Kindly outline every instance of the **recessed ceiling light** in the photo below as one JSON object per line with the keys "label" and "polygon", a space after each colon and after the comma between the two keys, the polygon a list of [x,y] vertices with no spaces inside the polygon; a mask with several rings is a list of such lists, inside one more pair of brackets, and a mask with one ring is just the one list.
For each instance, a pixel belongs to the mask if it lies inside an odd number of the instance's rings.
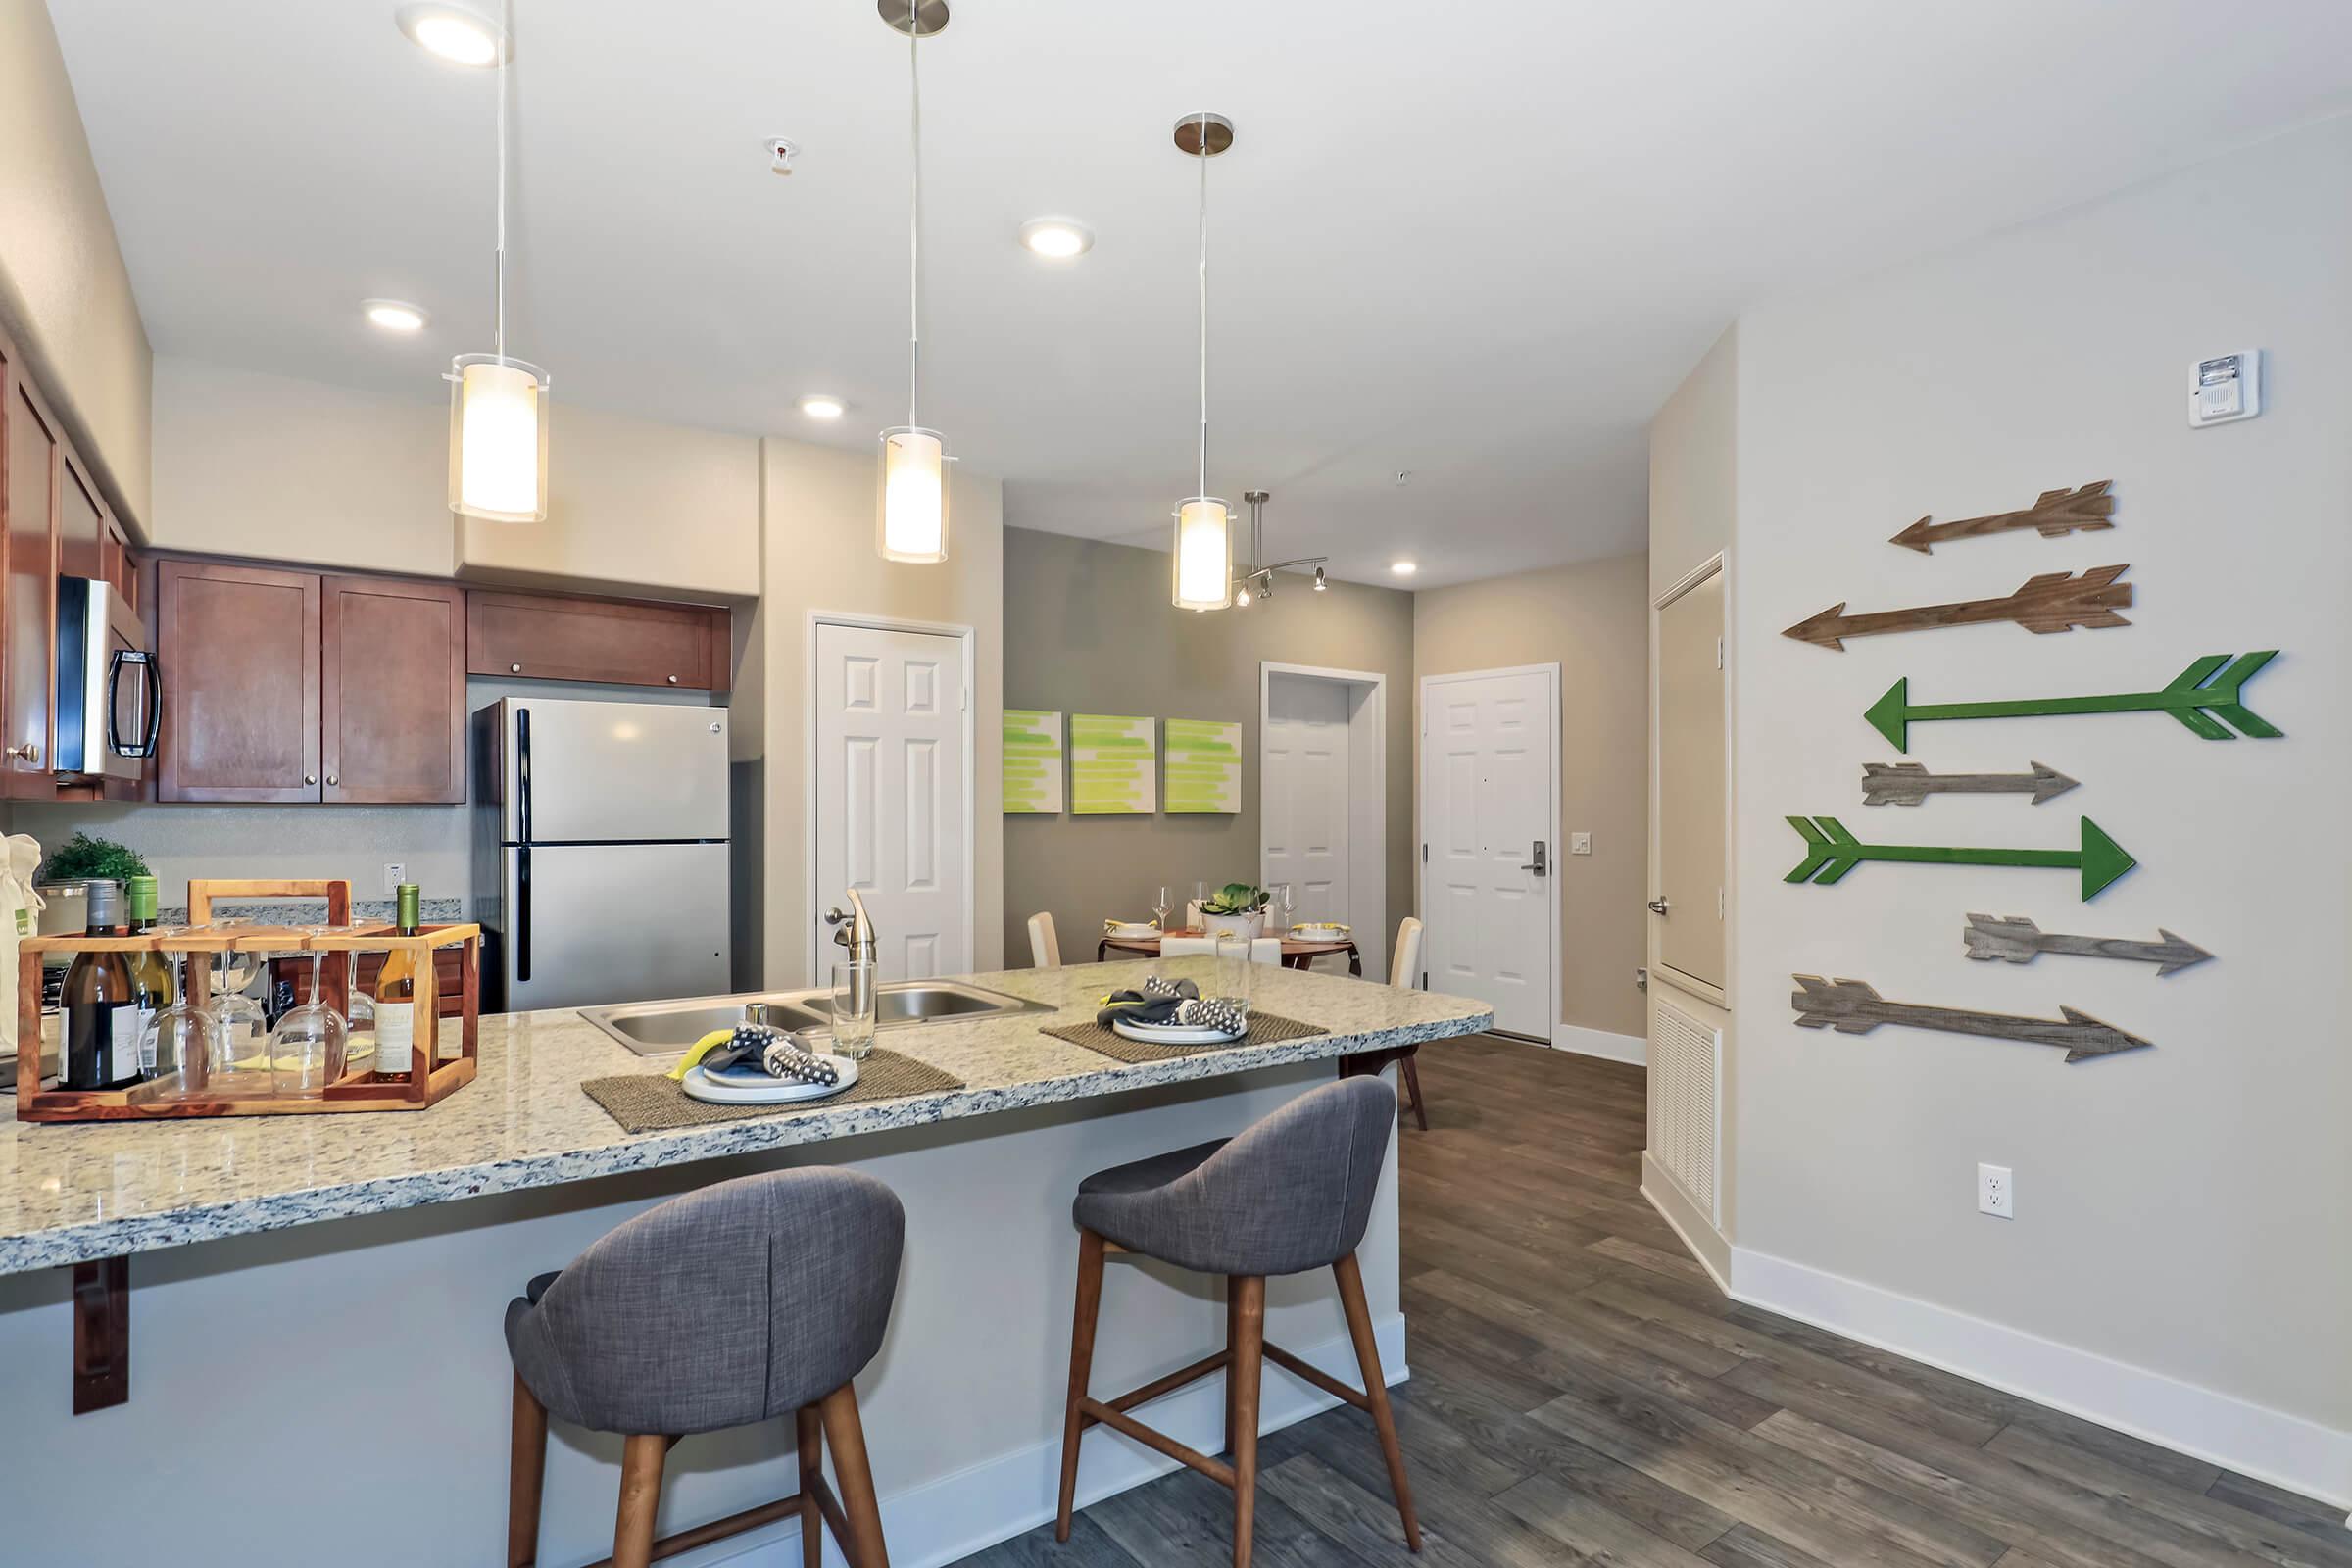
{"label": "recessed ceiling light", "polygon": [[1408,560],[1392,562],[1390,568],[1393,574],[1403,576],[1410,576],[1417,571],[1417,564]]}
{"label": "recessed ceiling light", "polygon": [[828,394],[810,394],[800,398],[798,405],[802,413],[810,417],[825,420],[840,418],[846,409],[846,404],[839,397]]}
{"label": "recessed ceiling light", "polygon": [[362,301],[364,316],[371,324],[386,330],[405,334],[418,331],[428,323],[429,316],[421,307],[403,301],[379,298]]}
{"label": "recessed ceiling light", "polygon": [[438,58],[463,66],[483,67],[502,63],[509,55],[503,29],[495,23],[471,11],[448,4],[415,3],[399,6],[395,20],[402,32],[413,42]]}
{"label": "recessed ceiling light", "polygon": [[1035,254],[1052,259],[1067,259],[1083,254],[1091,249],[1094,239],[1091,229],[1072,219],[1048,217],[1035,219],[1023,223],[1019,232],[1021,243]]}

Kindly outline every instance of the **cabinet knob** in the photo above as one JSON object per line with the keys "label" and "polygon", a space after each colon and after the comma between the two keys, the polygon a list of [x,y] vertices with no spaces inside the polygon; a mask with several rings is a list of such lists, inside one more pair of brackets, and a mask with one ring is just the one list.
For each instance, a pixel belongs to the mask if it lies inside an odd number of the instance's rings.
{"label": "cabinet knob", "polygon": [[675,674],[669,674],[666,678],[668,684],[675,685],[679,683],[679,677]]}
{"label": "cabinet knob", "polygon": [[304,784],[309,785],[317,785],[318,781],[317,774],[305,773],[303,780]]}
{"label": "cabinet knob", "polygon": [[338,784],[339,780],[337,775],[333,773],[328,773],[325,778],[325,783],[329,786],[334,786]]}
{"label": "cabinet knob", "polygon": [[519,662],[514,662],[510,665],[511,672],[519,674],[523,668]]}
{"label": "cabinet knob", "polygon": [[10,759],[21,760],[29,764],[36,766],[40,763],[42,749],[40,742],[32,741],[22,745],[8,748],[5,755]]}

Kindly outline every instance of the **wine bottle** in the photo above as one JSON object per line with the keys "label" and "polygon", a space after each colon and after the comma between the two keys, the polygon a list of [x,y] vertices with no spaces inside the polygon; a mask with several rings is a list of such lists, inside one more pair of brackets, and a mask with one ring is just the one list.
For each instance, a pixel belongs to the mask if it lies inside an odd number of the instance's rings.
{"label": "wine bottle", "polygon": [[[67,1019],[63,1086],[70,1090],[92,1091],[126,1088],[140,1080],[138,1007],[130,962],[122,952],[82,952],[74,955],[62,986],[61,1005]],[[126,936],[128,928],[122,923],[122,891],[118,882],[97,878],[86,883],[86,934],[93,937]]]}
{"label": "wine bottle", "polygon": [[[158,1068],[147,1029],[157,1013],[174,1002],[175,990],[170,961],[158,952],[144,952],[128,955],[137,1009],[142,1075],[153,1076]],[[129,877],[124,886],[132,936],[152,936],[157,923],[157,880],[151,875]]]}
{"label": "wine bottle", "polygon": [[[406,1080],[412,1071],[416,1037],[416,992],[418,961],[430,962],[430,956],[406,948],[388,952],[377,976],[374,994],[377,1076]],[[420,927],[420,889],[416,883],[403,883],[396,891],[396,925],[401,936],[416,936]]]}

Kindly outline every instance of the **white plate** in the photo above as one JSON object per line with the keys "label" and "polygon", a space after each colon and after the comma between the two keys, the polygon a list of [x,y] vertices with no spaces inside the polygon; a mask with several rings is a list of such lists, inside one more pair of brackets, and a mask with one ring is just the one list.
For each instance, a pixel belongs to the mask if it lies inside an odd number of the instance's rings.
{"label": "white plate", "polygon": [[689,1098],[720,1104],[781,1104],[821,1099],[844,1092],[858,1081],[858,1062],[846,1057],[819,1054],[816,1059],[831,1064],[838,1072],[840,1081],[832,1086],[760,1076],[764,1081],[742,1081],[714,1078],[699,1065],[688,1070],[681,1085]]}
{"label": "white plate", "polygon": [[1346,926],[1306,924],[1294,928],[1293,936],[1298,940],[1313,942],[1329,942],[1346,940],[1349,934]]}
{"label": "white plate", "polygon": [[1155,937],[1161,934],[1158,927],[1147,924],[1120,923],[1109,926],[1105,934],[1112,938],[1126,939]]}
{"label": "white plate", "polygon": [[1202,1045],[1235,1043],[1247,1037],[1247,1028],[1238,1033],[1206,1028],[1169,1024],[1139,1024],[1123,1018],[1114,1018],[1110,1026],[1114,1033],[1134,1041],[1158,1045]]}

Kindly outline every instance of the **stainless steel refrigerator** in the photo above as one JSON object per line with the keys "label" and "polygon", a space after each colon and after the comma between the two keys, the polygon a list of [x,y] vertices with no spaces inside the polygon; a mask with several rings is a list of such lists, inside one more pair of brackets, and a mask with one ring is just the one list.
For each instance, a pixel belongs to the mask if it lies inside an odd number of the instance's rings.
{"label": "stainless steel refrigerator", "polygon": [[728,713],[710,707],[508,697],[473,715],[475,908],[486,935],[487,1006],[513,1012],[721,993],[729,990]]}

